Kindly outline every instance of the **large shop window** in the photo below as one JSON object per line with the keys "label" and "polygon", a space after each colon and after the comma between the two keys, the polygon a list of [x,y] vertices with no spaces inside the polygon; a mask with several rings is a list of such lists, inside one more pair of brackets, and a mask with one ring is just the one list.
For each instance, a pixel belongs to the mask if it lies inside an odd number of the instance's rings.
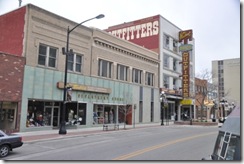
{"label": "large shop window", "polygon": [[116,110],[116,106],[110,105],[103,105],[95,104],[93,110],[94,108],[93,113],[93,122],[94,126],[96,124],[113,124],[117,122]]}
{"label": "large shop window", "polygon": [[86,125],[86,104],[84,103],[79,103],[73,102],[71,103],[67,103],[66,106],[66,110],[68,113],[66,121],[66,125]]}
{"label": "large shop window", "polygon": [[26,127],[53,126],[58,126],[60,121],[60,103],[58,102],[45,102],[41,101],[29,100],[28,103],[27,116],[26,123]]}
{"label": "large shop window", "polygon": [[38,62],[39,65],[43,65],[43,66],[56,68],[57,52],[57,48],[52,47],[42,44],[40,44],[39,47]]}
{"label": "large shop window", "polygon": [[[28,110],[27,114],[26,127],[40,127],[47,126],[58,127],[60,123],[61,119],[62,103],[60,102],[47,102],[41,101],[29,100],[28,103]],[[73,102],[71,103],[67,103],[66,106],[66,110],[65,117],[66,125],[85,125],[86,123],[86,104],[82,103],[79,103]]]}
{"label": "large shop window", "polygon": [[17,102],[4,102],[0,101],[0,128],[1,130],[5,130],[16,129],[17,114],[18,104]]}

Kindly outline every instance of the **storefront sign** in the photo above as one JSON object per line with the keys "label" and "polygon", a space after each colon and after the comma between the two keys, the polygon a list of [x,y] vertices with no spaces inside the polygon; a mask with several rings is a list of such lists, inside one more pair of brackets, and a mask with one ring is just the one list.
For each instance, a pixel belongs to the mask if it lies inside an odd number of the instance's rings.
{"label": "storefront sign", "polygon": [[146,48],[154,51],[158,53],[159,53],[159,46],[160,20],[160,15],[155,15],[157,16],[154,16],[134,21],[112,26],[105,30],[109,33],[122,39],[127,40],[138,45],[142,46]]}
{"label": "storefront sign", "polygon": [[191,51],[193,46],[194,45],[188,44],[184,44],[180,46],[179,49],[180,52],[189,51]]}
{"label": "storefront sign", "polygon": [[193,103],[194,102],[190,99],[184,99],[180,101],[180,104],[183,105],[192,105]]}
{"label": "storefront sign", "polygon": [[126,40],[130,40],[142,38],[151,36],[160,34],[159,33],[159,22],[157,19],[156,21],[150,22],[145,23],[120,29],[114,30],[108,33],[110,33],[118,37]]}
{"label": "storefront sign", "polygon": [[[71,83],[68,83],[67,86],[72,87],[72,90],[84,91],[91,92],[103,93],[107,93],[107,94],[111,93],[111,89],[109,88],[94,87],[92,86],[83,85]],[[64,88],[64,83],[62,82],[57,82],[57,88],[62,89]]]}
{"label": "storefront sign", "polygon": [[193,35],[192,30],[188,30],[184,31],[180,31],[179,34],[179,41],[180,43],[183,39],[185,45],[186,44],[188,43],[188,38],[191,42],[192,38]]}
{"label": "storefront sign", "polygon": [[182,76],[183,80],[182,78],[183,83],[182,88],[183,98],[189,98],[189,79],[190,81],[189,72],[189,53],[187,52],[183,52],[182,57]]}

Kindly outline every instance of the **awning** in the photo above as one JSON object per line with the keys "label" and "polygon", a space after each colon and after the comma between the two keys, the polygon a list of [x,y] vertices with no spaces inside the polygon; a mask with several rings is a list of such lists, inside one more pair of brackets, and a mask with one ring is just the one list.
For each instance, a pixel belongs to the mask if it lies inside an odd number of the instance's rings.
{"label": "awning", "polygon": [[182,97],[171,95],[166,95],[166,98],[179,99],[180,99],[181,101]]}

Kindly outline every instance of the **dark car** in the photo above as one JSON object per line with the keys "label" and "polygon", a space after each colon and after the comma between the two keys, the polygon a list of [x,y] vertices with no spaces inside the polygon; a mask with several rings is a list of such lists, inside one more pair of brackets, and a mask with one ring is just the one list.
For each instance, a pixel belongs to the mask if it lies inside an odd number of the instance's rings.
{"label": "dark car", "polygon": [[22,138],[22,137],[16,134],[12,134],[8,135],[4,133],[4,132],[0,130],[0,158],[5,157],[9,154],[9,152],[13,150],[15,148],[21,147],[23,145]]}
{"label": "dark car", "polygon": [[219,130],[219,131],[212,154],[208,157],[202,158],[202,160],[229,160],[240,161],[241,159],[241,143],[240,128],[241,124],[240,117],[240,107],[236,107],[230,114],[223,124]]}

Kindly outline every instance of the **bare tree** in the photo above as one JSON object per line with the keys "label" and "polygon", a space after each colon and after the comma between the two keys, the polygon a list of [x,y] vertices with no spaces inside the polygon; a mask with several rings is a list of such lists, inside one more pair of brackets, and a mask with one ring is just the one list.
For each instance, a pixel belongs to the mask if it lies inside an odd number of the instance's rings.
{"label": "bare tree", "polygon": [[127,120],[127,116],[130,114],[132,114],[132,95],[130,93],[126,92],[125,94],[124,92],[124,98],[125,96],[124,103],[126,105],[120,106],[119,107],[119,112],[123,114],[124,129],[126,129]]}
{"label": "bare tree", "polygon": [[[198,81],[198,84],[196,85],[200,86],[201,89],[197,89],[195,95],[195,99],[198,103],[200,106],[200,112],[201,122],[203,119],[203,115],[204,107],[206,107],[205,104],[206,101],[210,102],[209,97],[209,95],[214,92],[218,93],[217,92],[217,85],[212,83],[212,80],[213,74],[207,69],[203,70],[202,69],[201,73],[197,74],[195,80]],[[212,97],[211,99],[213,100]]]}
{"label": "bare tree", "polygon": [[124,129],[126,129],[127,120],[127,116],[132,113],[132,105],[128,104],[126,105],[120,106],[119,108],[119,112],[123,114]]}
{"label": "bare tree", "polygon": [[[204,89],[200,90],[197,90],[196,94],[195,95],[195,100],[199,103],[201,108],[200,107],[201,122],[203,119],[203,112],[205,105],[206,100],[208,102],[212,101],[214,104],[214,105],[211,109],[211,114],[213,114],[215,119],[215,109],[218,109],[217,104],[219,104],[220,103],[222,98],[226,96],[230,93],[230,90],[225,90],[225,91],[224,95],[220,95],[219,90],[218,78],[218,74],[214,74],[207,69],[205,69],[201,71],[202,72],[196,75],[196,76],[199,80],[200,84],[197,85],[199,85]],[[211,93],[215,93],[214,92],[218,95],[214,98],[210,97]],[[223,111],[221,112],[225,113],[224,108],[222,108]]]}

